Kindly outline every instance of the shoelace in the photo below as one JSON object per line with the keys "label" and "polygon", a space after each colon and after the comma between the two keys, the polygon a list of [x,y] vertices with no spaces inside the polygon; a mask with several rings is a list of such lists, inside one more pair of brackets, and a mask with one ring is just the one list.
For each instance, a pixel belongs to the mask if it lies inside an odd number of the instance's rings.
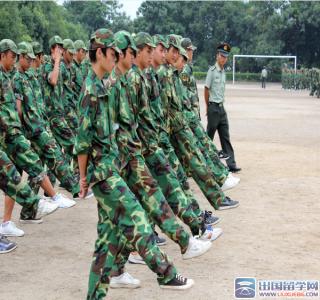
{"label": "shoelace", "polygon": [[176,275],[177,282],[178,280],[180,283],[185,284],[185,283],[187,279],[182,276],[183,275],[177,274]]}

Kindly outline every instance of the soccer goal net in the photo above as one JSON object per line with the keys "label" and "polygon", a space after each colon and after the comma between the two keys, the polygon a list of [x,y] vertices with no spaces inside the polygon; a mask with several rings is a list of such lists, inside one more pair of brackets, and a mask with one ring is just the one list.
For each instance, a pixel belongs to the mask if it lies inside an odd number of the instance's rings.
{"label": "soccer goal net", "polygon": [[297,56],[290,56],[272,55],[238,55],[238,54],[233,56],[233,85],[235,81],[236,67],[236,59],[239,58],[243,57],[246,58],[270,58],[287,59],[294,59],[294,69],[296,74],[297,66]]}

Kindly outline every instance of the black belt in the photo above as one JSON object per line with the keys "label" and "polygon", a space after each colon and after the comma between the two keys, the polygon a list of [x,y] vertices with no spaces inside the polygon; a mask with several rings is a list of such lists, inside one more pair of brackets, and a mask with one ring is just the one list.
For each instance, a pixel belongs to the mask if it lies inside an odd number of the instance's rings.
{"label": "black belt", "polygon": [[209,102],[209,105],[215,105],[221,107],[223,107],[223,103]]}

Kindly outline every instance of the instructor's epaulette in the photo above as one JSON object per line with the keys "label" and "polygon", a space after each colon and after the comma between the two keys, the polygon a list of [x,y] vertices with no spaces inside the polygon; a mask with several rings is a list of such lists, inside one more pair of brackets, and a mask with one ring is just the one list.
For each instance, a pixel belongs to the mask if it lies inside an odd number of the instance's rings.
{"label": "instructor's epaulette", "polygon": [[217,67],[214,65],[212,66],[211,67],[210,65],[209,70],[212,71]]}

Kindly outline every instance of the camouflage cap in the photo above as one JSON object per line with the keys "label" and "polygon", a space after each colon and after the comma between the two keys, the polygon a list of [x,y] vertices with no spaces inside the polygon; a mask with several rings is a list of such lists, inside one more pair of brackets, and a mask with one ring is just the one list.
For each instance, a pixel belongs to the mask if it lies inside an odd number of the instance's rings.
{"label": "camouflage cap", "polygon": [[74,44],[72,40],[70,39],[64,39],[63,42],[63,49],[68,50],[70,53],[75,54],[76,51],[75,50]]}
{"label": "camouflage cap", "polygon": [[4,39],[0,41],[0,53],[4,52],[8,50],[9,50],[17,54],[19,54],[16,44],[11,40],[9,39]]}
{"label": "camouflage cap", "polygon": [[36,58],[34,54],[33,49],[31,44],[26,42],[22,42],[18,44],[18,48],[19,54],[25,54],[31,58],[31,59],[35,59]]}
{"label": "camouflage cap", "polygon": [[217,48],[217,52],[222,54],[223,56],[228,57],[229,54],[231,50],[231,46],[228,43],[224,42],[222,43],[220,43]]}
{"label": "camouflage cap", "polygon": [[181,47],[179,53],[180,51],[180,55],[181,55],[187,59],[188,61],[188,55],[185,49]]}
{"label": "camouflage cap", "polygon": [[184,50],[181,46],[181,37],[177,35],[173,34],[171,34],[167,36],[169,47],[172,46],[178,49],[180,53]]}
{"label": "camouflage cap", "polygon": [[113,33],[111,30],[104,28],[100,28],[93,33],[90,38],[90,45],[89,50],[94,50],[100,48],[112,48],[119,53],[121,53],[121,50],[117,47],[116,47]]}
{"label": "camouflage cap", "polygon": [[33,42],[31,43],[33,50],[34,54],[36,55],[42,53],[43,53],[43,49],[42,45],[38,42]]}
{"label": "camouflage cap", "polygon": [[182,48],[195,51],[198,48],[196,47],[192,44],[192,43],[190,38],[183,38],[181,41],[181,46]]}
{"label": "camouflage cap", "polygon": [[50,37],[49,44],[49,48],[53,47],[52,46],[57,44],[62,46],[63,45],[63,41],[60,36],[57,35],[53,36],[51,39]]}
{"label": "camouflage cap", "polygon": [[155,34],[153,37],[153,43],[157,46],[158,44],[162,44],[165,48],[169,48],[169,45],[165,36],[159,34]]}
{"label": "camouflage cap", "polygon": [[137,47],[139,46],[146,45],[150,46],[151,47],[155,48],[156,46],[153,42],[152,38],[150,34],[145,32],[140,32],[135,35],[134,40]]}
{"label": "camouflage cap", "polygon": [[74,43],[74,47],[76,51],[82,49],[86,51],[88,51],[88,49],[85,44],[82,40],[76,40]]}
{"label": "camouflage cap", "polygon": [[116,46],[121,50],[125,49],[129,47],[136,51],[137,51],[137,49],[134,41],[130,33],[126,31],[122,30],[115,33],[114,37]]}

